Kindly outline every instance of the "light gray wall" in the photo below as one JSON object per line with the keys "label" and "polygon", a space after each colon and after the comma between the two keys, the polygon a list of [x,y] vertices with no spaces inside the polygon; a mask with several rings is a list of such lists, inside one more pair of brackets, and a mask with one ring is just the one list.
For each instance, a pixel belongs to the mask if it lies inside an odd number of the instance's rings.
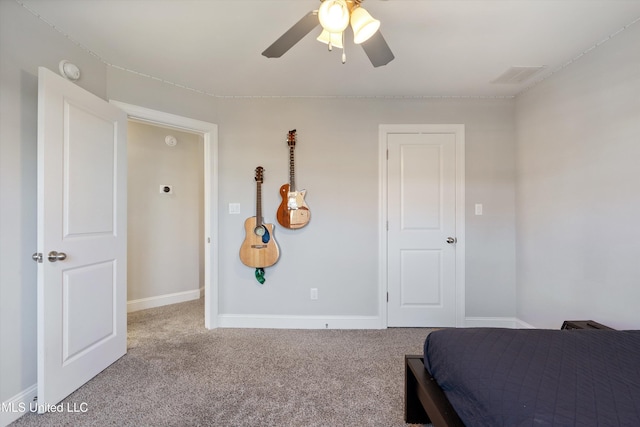
{"label": "light gray wall", "polygon": [[640,25],[634,25],[517,99],[517,168],[518,172],[517,197],[517,269],[518,273],[517,310],[519,318],[537,327],[558,327],[564,319],[593,319],[617,328],[640,328],[640,197],[640,48]]}
{"label": "light gray wall", "polygon": [[[514,120],[514,101],[510,99],[398,99],[302,98],[214,98],[192,92],[186,93],[126,71],[108,69],[108,96],[112,99],[219,124],[220,280],[220,313],[225,314],[306,315],[343,315],[366,316],[376,315],[378,310],[378,125],[397,123],[462,123],[466,125],[467,249],[467,317],[515,317]],[[255,192],[254,169],[259,165],[264,166],[263,209],[265,220],[276,225],[275,237],[281,248],[280,262],[266,270],[267,282],[261,286],[254,279],[253,270],[240,263],[238,251],[244,237],[243,221],[255,213]],[[279,187],[288,181],[288,153],[286,133],[297,128],[296,163],[296,185],[308,191],[306,199],[312,213],[311,223],[301,230],[287,230],[277,225],[274,214],[280,202]],[[228,215],[228,203],[241,203],[241,215]],[[484,203],[484,216],[473,216],[473,203]],[[319,299],[311,302],[308,291],[311,287],[319,288]]]}
{"label": "light gray wall", "polygon": [[[337,314],[368,315],[376,312],[377,214],[377,143],[379,123],[462,123],[466,125],[466,212],[467,250],[466,315],[476,317],[517,317],[536,326],[557,328],[564,318],[592,318],[619,328],[640,327],[638,315],[640,264],[639,190],[640,126],[640,26],[635,25],[516,99],[340,99],[214,98],[106,66],[12,1],[0,0],[0,348],[0,401],[6,401],[36,383],[36,265],[29,259],[36,245],[36,157],[37,67],[41,64],[55,71],[61,58],[77,63],[84,74],[78,84],[99,96],[219,124],[220,141],[220,300],[222,313]],[[287,181],[285,132],[297,127],[300,141],[296,149],[297,182],[309,191],[307,199],[314,217],[307,228],[296,231],[277,229],[276,236],[284,250],[279,264],[267,270],[267,283],[262,287],[256,284],[251,271],[240,263],[237,252],[243,238],[242,221],[253,213],[254,194],[253,169],[259,164],[265,167],[265,217],[273,223],[280,185]],[[241,202],[242,215],[228,215],[228,202]],[[308,288],[319,287],[320,299],[311,305]],[[484,203],[484,216],[473,216],[474,203]]]}
{"label": "light gray wall", "polygon": [[[127,279],[128,301],[151,298],[199,289],[203,284],[204,190],[204,143],[201,136],[194,134],[136,122],[128,122],[128,274]],[[171,185],[174,193],[168,194],[158,192],[160,185]],[[176,137],[178,142],[173,148],[164,142],[167,135]]]}
{"label": "light gray wall", "polygon": [[83,74],[77,84],[103,98],[106,92],[106,66],[39,20],[14,1],[0,0],[0,366],[0,401],[5,401],[36,383],[36,265],[31,259],[31,254],[36,251],[36,157],[37,135],[37,67],[44,66],[57,72],[59,60],[67,59],[78,65]]}
{"label": "light gray wall", "polygon": [[[12,1],[0,0],[0,321],[0,400],[4,402],[36,383],[36,265],[29,259],[36,246],[36,167],[37,67],[43,65],[55,71],[62,58],[77,63],[83,74],[78,84],[99,96],[219,124],[220,143],[220,312],[231,314],[332,314],[375,315],[377,308],[378,125],[397,123],[462,123],[466,125],[467,250],[466,315],[478,317],[515,317],[514,222],[514,100],[505,99],[341,99],[215,98],[108,67]],[[297,127],[300,141],[296,149],[297,183],[308,190],[307,198],[313,217],[308,228],[296,231],[277,229],[276,236],[283,249],[281,262],[267,270],[266,285],[258,286],[251,270],[240,263],[237,252],[244,236],[242,221],[253,214],[255,185],[252,172],[259,163],[265,167],[265,218],[273,223],[279,198],[278,187],[287,181],[286,131]],[[242,214],[233,216],[227,213],[227,202],[241,202]],[[313,304],[309,299],[309,287],[318,287],[320,299]],[[473,203],[484,203],[485,215],[473,216]]]}

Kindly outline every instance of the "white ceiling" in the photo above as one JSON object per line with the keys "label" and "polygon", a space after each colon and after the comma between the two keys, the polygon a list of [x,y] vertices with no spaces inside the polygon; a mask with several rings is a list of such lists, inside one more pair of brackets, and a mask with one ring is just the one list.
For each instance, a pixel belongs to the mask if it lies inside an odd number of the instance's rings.
{"label": "white ceiling", "polygon": [[[260,53],[308,12],[319,7],[319,0],[16,0],[33,13],[108,64],[218,96],[391,96],[496,97],[513,96],[569,63],[629,25],[640,25],[640,0],[367,0],[362,4],[374,17],[382,21],[381,31],[396,57],[386,66],[373,68],[361,47],[346,40],[347,63],[341,64],[339,48],[328,53],[326,45],[314,40],[320,31],[320,26],[280,58],[266,58]],[[512,66],[546,66],[543,71],[520,85],[490,83]]]}

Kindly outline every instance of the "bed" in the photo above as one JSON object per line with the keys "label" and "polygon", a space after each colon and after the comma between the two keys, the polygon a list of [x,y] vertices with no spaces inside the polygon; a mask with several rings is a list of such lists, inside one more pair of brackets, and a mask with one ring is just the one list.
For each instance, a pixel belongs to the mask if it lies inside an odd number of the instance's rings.
{"label": "bed", "polygon": [[405,422],[415,424],[431,423],[436,426],[640,426],[640,331],[591,330],[587,329],[559,330],[480,328],[462,328],[433,331],[425,340],[423,355],[405,355]]}

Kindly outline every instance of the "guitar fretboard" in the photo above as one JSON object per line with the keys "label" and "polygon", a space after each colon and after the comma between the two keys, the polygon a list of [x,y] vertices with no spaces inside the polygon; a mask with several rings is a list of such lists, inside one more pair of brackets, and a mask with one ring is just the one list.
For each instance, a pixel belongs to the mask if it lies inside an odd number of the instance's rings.
{"label": "guitar fretboard", "polygon": [[290,192],[294,192],[296,191],[295,180],[294,159],[294,146],[290,146],[290,177],[289,181],[290,187]]}
{"label": "guitar fretboard", "polygon": [[256,226],[258,227],[262,226],[262,220],[261,197],[261,182],[257,180],[256,197]]}

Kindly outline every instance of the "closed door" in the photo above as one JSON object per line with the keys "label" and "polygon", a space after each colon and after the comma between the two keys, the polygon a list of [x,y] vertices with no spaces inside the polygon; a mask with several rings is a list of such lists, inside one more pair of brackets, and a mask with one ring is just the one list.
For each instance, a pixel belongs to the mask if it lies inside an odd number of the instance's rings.
{"label": "closed door", "polygon": [[38,407],[40,412],[57,403],[126,353],[126,160],[126,113],[45,68],[39,68],[38,131],[38,292]]}
{"label": "closed door", "polygon": [[427,132],[387,133],[388,158],[387,162],[387,288],[388,292],[387,315],[388,326],[405,327],[443,327],[456,325],[456,249],[457,245],[456,224],[456,142],[460,135],[455,132]]}

